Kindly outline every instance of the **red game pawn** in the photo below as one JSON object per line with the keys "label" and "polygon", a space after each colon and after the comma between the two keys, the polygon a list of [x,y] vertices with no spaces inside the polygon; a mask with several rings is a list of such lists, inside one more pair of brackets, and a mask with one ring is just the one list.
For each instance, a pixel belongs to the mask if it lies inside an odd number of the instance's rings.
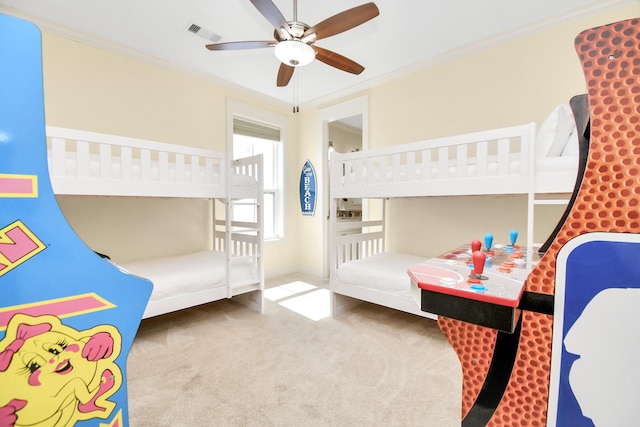
{"label": "red game pawn", "polygon": [[486,280],[487,278],[486,276],[482,276],[486,260],[486,254],[479,250],[472,252],[473,271],[470,277],[472,278],[468,281],[474,283],[479,283],[480,280]]}

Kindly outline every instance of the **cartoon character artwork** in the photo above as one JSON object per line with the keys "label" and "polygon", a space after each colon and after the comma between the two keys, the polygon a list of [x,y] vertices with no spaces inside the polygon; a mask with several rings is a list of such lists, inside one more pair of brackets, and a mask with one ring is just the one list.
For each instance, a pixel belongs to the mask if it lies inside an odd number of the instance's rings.
{"label": "cartoon character artwork", "polygon": [[128,425],[128,405],[126,379],[126,360],[153,287],[150,281],[123,272],[96,255],[74,231],[59,208],[49,177],[45,124],[41,32],[33,23],[0,13],[0,55],[3,65],[0,69],[0,211],[0,426],[59,427],[123,427]]}
{"label": "cartoon character artwork", "polygon": [[121,350],[121,335],[113,325],[101,325],[85,330],[79,331],[62,323],[58,317],[50,315],[33,317],[25,314],[16,314],[11,318],[4,337],[0,343],[0,427],[28,426],[49,427],[73,426],[79,421],[95,418],[106,419],[117,404],[108,400],[120,387],[123,381],[121,371],[115,361]]}

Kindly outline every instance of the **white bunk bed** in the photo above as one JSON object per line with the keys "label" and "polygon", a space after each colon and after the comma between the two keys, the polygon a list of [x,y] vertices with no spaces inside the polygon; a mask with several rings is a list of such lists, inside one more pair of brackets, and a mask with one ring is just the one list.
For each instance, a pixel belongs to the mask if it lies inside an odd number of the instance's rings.
{"label": "white bunk bed", "polygon": [[[338,314],[360,300],[435,319],[433,314],[422,312],[411,296],[411,284],[406,270],[425,259],[405,254],[385,252],[385,200],[389,198],[408,197],[526,194],[528,199],[527,246],[533,247],[533,217],[535,204],[567,203],[566,194],[573,191],[579,162],[578,143],[573,116],[569,105],[560,105],[552,112],[538,131],[534,123],[511,127],[342,154],[332,153],[330,168],[331,227],[330,280],[332,315]],[[381,199],[381,218],[375,220],[339,221],[335,214],[339,200],[348,198]],[[561,193],[565,197],[551,200],[547,195]]]}
{"label": "white bunk bed", "polygon": [[[143,317],[146,318],[226,298],[237,297],[239,301],[262,313],[264,309],[263,227],[262,206],[263,195],[262,178],[262,155],[231,161],[225,153],[132,138],[47,126],[47,149],[51,184],[56,195],[121,196],[196,198],[211,200],[213,215],[210,248],[199,252],[119,264],[122,270],[149,279],[155,286]],[[233,209],[239,203],[253,211],[252,220],[239,221],[234,218]]]}

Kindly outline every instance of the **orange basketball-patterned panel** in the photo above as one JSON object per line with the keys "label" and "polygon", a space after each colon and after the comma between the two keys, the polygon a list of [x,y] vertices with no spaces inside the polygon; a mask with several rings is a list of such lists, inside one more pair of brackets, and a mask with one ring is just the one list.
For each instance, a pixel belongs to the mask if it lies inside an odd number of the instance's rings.
{"label": "orange basketball-patterned panel", "polygon": [[[575,45],[585,74],[590,105],[591,129],[589,155],[581,187],[567,219],[547,252],[527,279],[527,291],[553,295],[555,289],[555,276],[556,258],[561,247],[572,238],[585,233],[600,231],[637,233],[640,229],[638,198],[640,194],[640,45],[638,37],[640,29],[636,18],[584,31],[576,39]],[[524,318],[521,341],[515,368],[505,394],[490,424],[495,426],[546,425],[546,403],[548,399],[552,330],[552,318],[528,313]]]}
{"label": "orange basketball-patterned panel", "polygon": [[545,426],[548,397],[552,332],[552,316],[524,311],[523,315],[521,335],[516,358],[510,380],[498,407],[489,425],[502,427],[523,426]]}
{"label": "orange basketball-patterned panel", "polygon": [[489,369],[495,345],[496,331],[494,330],[447,318],[439,317],[438,322],[440,328],[447,337],[458,357],[462,367],[463,389],[462,404],[462,418],[466,417],[469,410],[474,404]]}

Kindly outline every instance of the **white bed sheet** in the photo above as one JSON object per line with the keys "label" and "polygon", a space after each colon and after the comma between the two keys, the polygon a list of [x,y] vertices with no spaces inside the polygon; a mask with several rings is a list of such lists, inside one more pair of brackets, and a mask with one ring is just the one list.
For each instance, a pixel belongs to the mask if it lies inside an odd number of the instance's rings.
{"label": "white bed sheet", "polygon": [[409,268],[425,260],[425,258],[406,254],[387,252],[373,255],[359,260],[346,262],[340,265],[336,272],[336,279],[343,284],[349,284],[392,294],[411,297],[411,282],[407,272]]}
{"label": "white bed sheet", "polygon": [[[124,271],[148,279],[153,283],[153,290],[150,299],[152,301],[183,294],[193,293],[208,288],[224,286],[228,284],[225,265],[226,261],[226,253],[210,251],[202,251],[193,253],[169,257],[164,257],[127,263],[117,265]],[[254,279],[258,276],[250,257],[238,257],[233,259],[231,271],[234,280],[249,279]]]}

